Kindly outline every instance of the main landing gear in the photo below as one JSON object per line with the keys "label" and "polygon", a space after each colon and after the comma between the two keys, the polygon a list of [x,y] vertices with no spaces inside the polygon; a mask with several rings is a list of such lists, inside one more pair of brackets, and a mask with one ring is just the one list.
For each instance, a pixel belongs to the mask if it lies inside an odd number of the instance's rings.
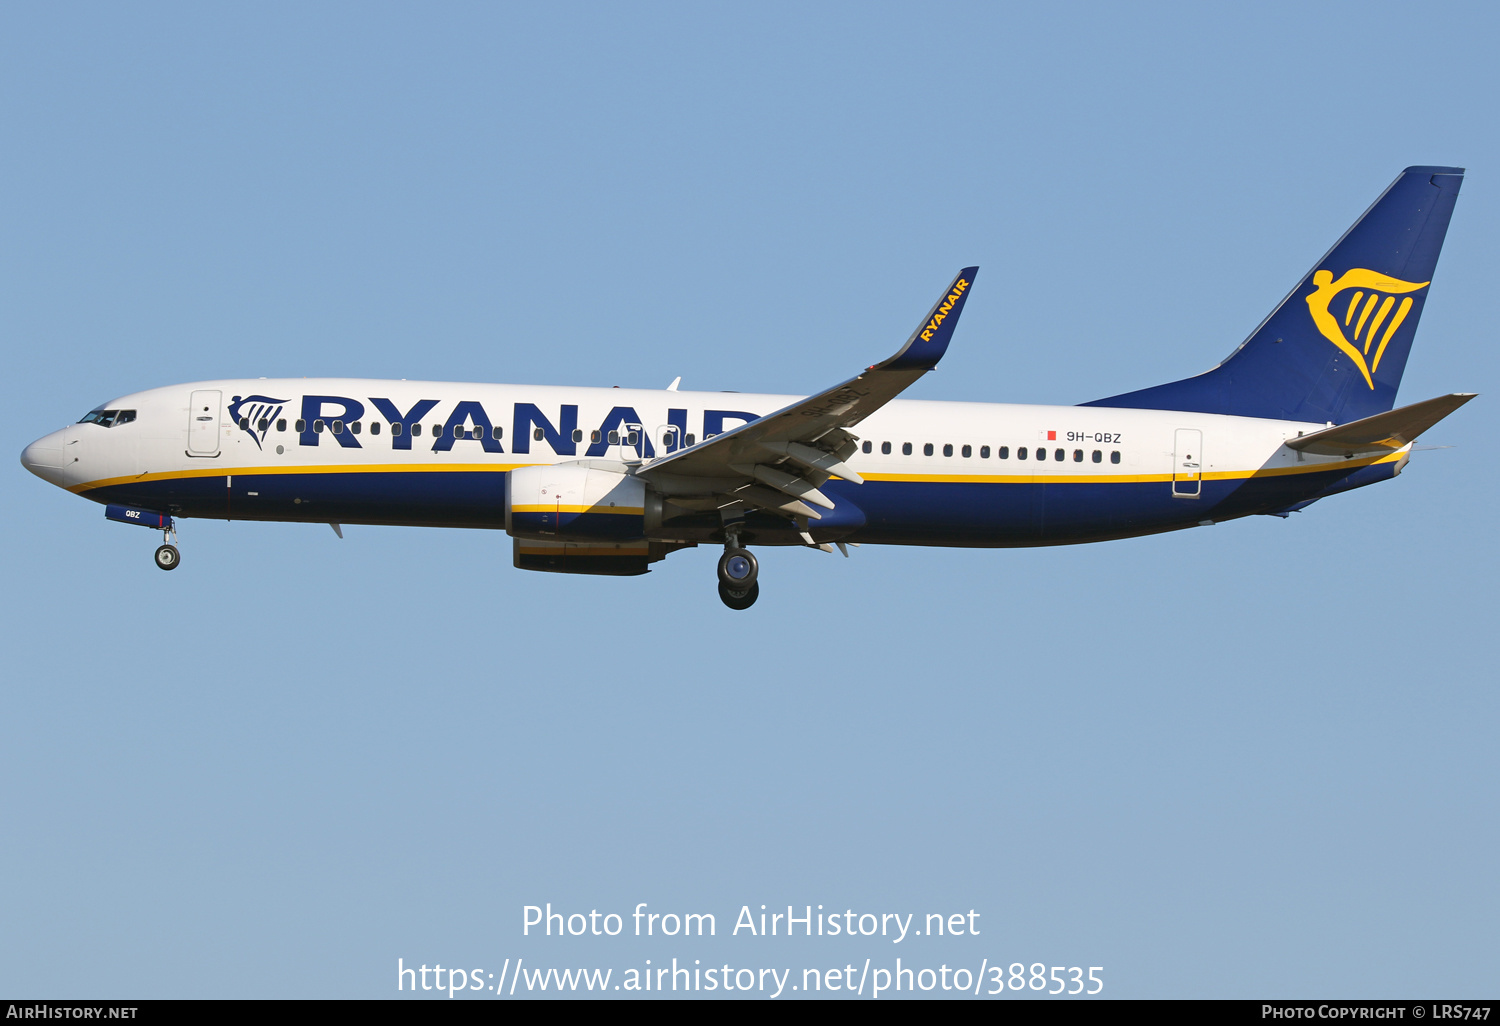
{"label": "main landing gear", "polygon": [[741,610],[749,608],[758,599],[758,562],[750,551],[738,545],[738,534],[733,534],[726,542],[726,548],[718,563],[719,595],[724,604],[732,609]]}

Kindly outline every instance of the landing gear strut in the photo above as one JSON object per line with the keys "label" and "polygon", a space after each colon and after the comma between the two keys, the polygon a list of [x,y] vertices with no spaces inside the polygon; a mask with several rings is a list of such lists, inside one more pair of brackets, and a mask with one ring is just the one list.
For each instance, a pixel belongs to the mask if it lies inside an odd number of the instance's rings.
{"label": "landing gear strut", "polygon": [[750,551],[739,546],[737,532],[728,538],[725,550],[718,563],[719,593],[721,599],[728,608],[739,610],[749,608],[758,599],[758,562]]}

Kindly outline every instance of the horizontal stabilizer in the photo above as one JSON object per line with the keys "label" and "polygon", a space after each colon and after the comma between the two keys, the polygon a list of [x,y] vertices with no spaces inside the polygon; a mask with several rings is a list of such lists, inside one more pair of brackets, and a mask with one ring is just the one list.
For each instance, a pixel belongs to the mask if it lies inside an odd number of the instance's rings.
{"label": "horizontal stabilizer", "polygon": [[1472,399],[1476,394],[1450,394],[1288,440],[1284,443],[1288,448],[1317,455],[1351,457],[1391,452],[1402,448],[1414,440],[1423,432]]}

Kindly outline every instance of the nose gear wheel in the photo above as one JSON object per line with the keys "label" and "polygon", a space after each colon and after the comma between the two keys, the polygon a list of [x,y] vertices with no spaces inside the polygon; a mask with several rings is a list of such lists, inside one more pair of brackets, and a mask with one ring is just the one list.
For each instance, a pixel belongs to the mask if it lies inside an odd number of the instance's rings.
{"label": "nose gear wheel", "polygon": [[180,563],[180,553],[174,545],[168,544],[163,544],[156,549],[154,558],[157,566],[163,570],[174,570]]}

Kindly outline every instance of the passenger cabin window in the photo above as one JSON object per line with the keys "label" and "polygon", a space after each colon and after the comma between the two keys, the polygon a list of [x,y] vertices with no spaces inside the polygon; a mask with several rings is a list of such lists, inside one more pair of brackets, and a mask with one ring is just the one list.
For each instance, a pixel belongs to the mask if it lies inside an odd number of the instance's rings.
{"label": "passenger cabin window", "polygon": [[392,436],[401,436],[403,432],[403,424],[399,422],[393,422],[390,426]]}
{"label": "passenger cabin window", "polygon": [[1112,451],[1110,457],[1110,462],[1113,464],[1119,464],[1121,461],[1121,455],[1119,451]]}
{"label": "passenger cabin window", "polygon": [[442,426],[434,423],[431,427],[431,435],[435,438],[440,438],[442,435]]}
{"label": "passenger cabin window", "polygon": [[575,444],[581,442],[583,438],[583,433],[581,429],[574,429],[571,435],[572,440]]}
{"label": "passenger cabin window", "polygon": [[257,430],[264,434],[269,428],[270,424],[269,420],[262,418],[257,423]]}
{"label": "passenger cabin window", "polygon": [[414,437],[418,437],[422,435],[422,426],[420,423],[411,424],[411,435]]}
{"label": "passenger cabin window", "polygon": [[597,430],[595,430],[590,432],[590,441],[593,443],[598,443],[601,438],[601,433]]}
{"label": "passenger cabin window", "polygon": [[1084,456],[1083,450],[1079,449],[1073,451],[1073,458],[1074,462],[1083,462]]}
{"label": "passenger cabin window", "polygon": [[1094,450],[1092,453],[1092,462],[1097,464],[1102,461],[1102,452],[1098,450]]}
{"label": "passenger cabin window", "polygon": [[503,427],[499,426],[493,426],[491,432],[492,438],[499,441],[503,436]]}
{"label": "passenger cabin window", "polygon": [[344,430],[344,422],[339,419],[335,419],[332,423],[332,430],[334,434],[342,434]]}
{"label": "passenger cabin window", "polygon": [[1028,457],[1028,449],[1025,447],[1018,447],[1017,452],[1017,459],[1022,460],[1026,460]]}
{"label": "passenger cabin window", "polygon": [[1066,455],[1064,450],[1059,448],[1054,451],[1054,459],[1058,461],[1063,461]]}
{"label": "passenger cabin window", "polygon": [[381,434],[381,424],[378,420],[371,423],[370,433],[372,436]]}
{"label": "passenger cabin window", "polygon": [[889,455],[892,451],[892,444],[888,441],[886,441],[881,443],[881,451],[883,455]]}
{"label": "passenger cabin window", "polygon": [[306,421],[303,419],[299,419],[295,421],[295,431],[299,433],[305,432],[306,428]]}
{"label": "passenger cabin window", "polygon": [[964,445],[961,450],[961,455],[965,458],[970,458],[972,455],[972,447],[969,445]]}
{"label": "passenger cabin window", "polygon": [[616,445],[620,444],[620,435],[618,431],[610,431],[608,434],[608,445]]}
{"label": "passenger cabin window", "polygon": [[315,419],[313,425],[313,429],[315,433],[322,433],[324,429],[324,422],[320,419]]}
{"label": "passenger cabin window", "polygon": [[542,441],[545,437],[545,432],[543,428],[539,427],[535,427],[533,431],[533,439],[536,441]]}
{"label": "passenger cabin window", "polygon": [[902,445],[902,454],[908,456],[912,455],[913,449],[912,443],[908,442],[904,442]]}
{"label": "passenger cabin window", "polygon": [[932,443],[925,443],[923,449],[924,456],[932,456],[934,453],[934,447]]}
{"label": "passenger cabin window", "polygon": [[952,458],[954,450],[952,444],[944,444],[943,449],[943,456]]}
{"label": "passenger cabin window", "polygon": [[980,447],[980,458],[985,459],[989,459],[991,451],[988,445]]}
{"label": "passenger cabin window", "polygon": [[685,446],[689,447],[695,444],[696,439],[694,434],[690,433],[685,436]]}
{"label": "passenger cabin window", "polygon": [[873,443],[867,440],[862,443],[862,452],[866,454],[872,453],[873,449]]}
{"label": "passenger cabin window", "polygon": [[1035,458],[1040,461],[1046,460],[1047,456],[1047,452],[1045,448],[1041,447],[1037,447],[1035,451]]}
{"label": "passenger cabin window", "polygon": [[997,455],[999,459],[1008,459],[1010,456],[1010,451],[1008,446],[1000,446],[997,451]]}
{"label": "passenger cabin window", "polygon": [[239,419],[238,425],[241,430],[249,430],[250,423],[248,417],[243,417]]}
{"label": "passenger cabin window", "polygon": [[287,431],[287,421],[284,419],[278,419],[276,423],[276,429],[279,433]]}
{"label": "passenger cabin window", "polygon": [[361,434],[362,422],[356,421],[349,426],[353,434]]}

